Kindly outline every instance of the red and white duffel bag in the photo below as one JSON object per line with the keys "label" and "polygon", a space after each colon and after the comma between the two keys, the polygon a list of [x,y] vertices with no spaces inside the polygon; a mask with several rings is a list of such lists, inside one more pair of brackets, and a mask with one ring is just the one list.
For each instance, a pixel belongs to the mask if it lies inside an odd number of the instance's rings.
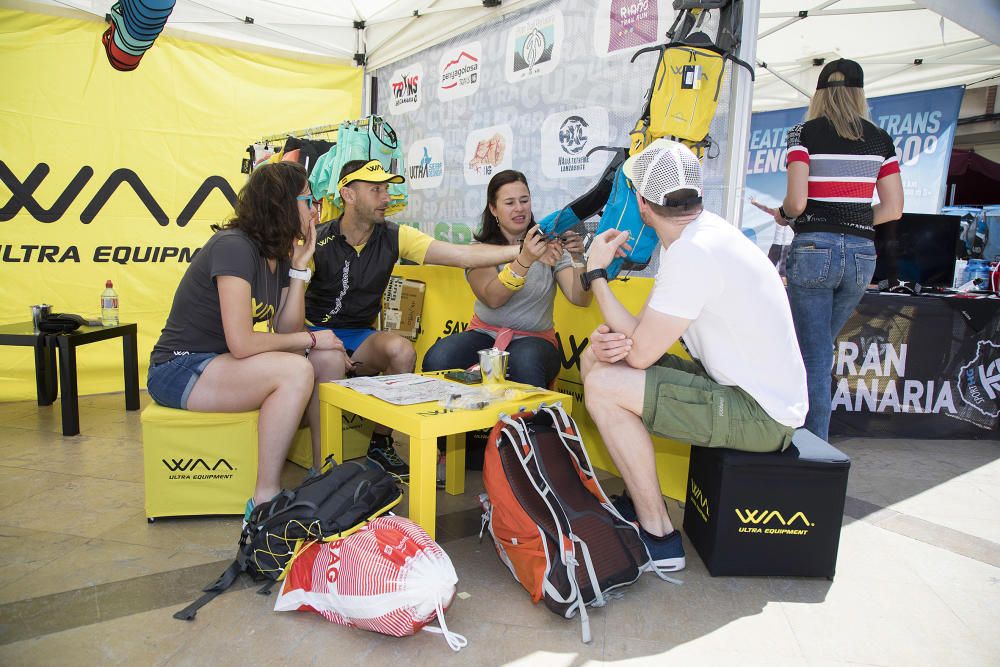
{"label": "red and white duffel bag", "polygon": [[[443,634],[450,647],[457,652],[468,643],[464,636],[448,631],[443,614],[453,600],[457,578],[453,565],[445,552],[420,526],[405,518],[390,515],[378,517],[356,532],[342,539],[305,545],[295,556],[284,579],[275,604],[275,611],[312,611],[337,624],[364,629],[392,636],[409,636],[422,629]],[[436,616],[441,627],[426,627]]]}

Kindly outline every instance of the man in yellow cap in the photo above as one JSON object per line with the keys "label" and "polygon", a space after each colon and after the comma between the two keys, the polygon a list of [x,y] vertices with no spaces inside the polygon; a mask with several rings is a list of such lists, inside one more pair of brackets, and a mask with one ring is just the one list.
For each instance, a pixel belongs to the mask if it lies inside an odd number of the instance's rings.
{"label": "man in yellow cap", "polygon": [[[372,325],[381,308],[381,298],[397,261],[402,258],[415,262],[469,268],[499,265],[514,261],[519,251],[518,245],[502,246],[488,244],[460,245],[436,240],[414,228],[386,222],[385,213],[390,201],[388,184],[405,182],[403,176],[386,172],[378,160],[359,161],[345,163],[338,184],[344,207],[343,216],[318,229],[314,259],[315,271],[305,296],[307,327],[312,330],[328,328],[343,342],[344,350],[312,350],[308,356],[314,367],[317,384],[307,411],[312,434],[314,467],[318,470],[321,463],[318,394],[318,383],[343,378],[348,368],[355,367],[362,374],[414,372],[416,354],[411,342],[395,333],[374,331]],[[394,450],[389,428],[377,426],[369,444],[368,458],[393,473],[405,478],[410,471]],[[529,233],[527,241],[537,236],[537,229]]]}

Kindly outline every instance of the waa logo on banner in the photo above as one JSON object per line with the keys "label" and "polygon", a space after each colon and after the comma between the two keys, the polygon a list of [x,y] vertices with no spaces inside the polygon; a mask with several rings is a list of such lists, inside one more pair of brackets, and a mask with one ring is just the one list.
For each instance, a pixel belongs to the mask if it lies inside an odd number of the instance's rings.
{"label": "waa logo on banner", "polygon": [[[36,220],[43,223],[51,223],[60,219],[74,202],[95,173],[92,167],[83,165],[50,206],[46,207],[33,196],[35,192],[49,174],[51,168],[45,163],[38,163],[22,182],[4,162],[0,160],[0,182],[11,191],[11,197],[0,209],[0,222],[11,220],[23,209]],[[129,169],[121,168],[111,172],[80,213],[80,221],[84,224],[90,224],[122,185],[129,186],[159,226],[168,226],[169,218],[137,173]],[[238,198],[230,184],[222,176],[208,176],[195,191],[177,217],[176,222],[179,227],[185,227],[214,189],[218,190],[235,207]]]}

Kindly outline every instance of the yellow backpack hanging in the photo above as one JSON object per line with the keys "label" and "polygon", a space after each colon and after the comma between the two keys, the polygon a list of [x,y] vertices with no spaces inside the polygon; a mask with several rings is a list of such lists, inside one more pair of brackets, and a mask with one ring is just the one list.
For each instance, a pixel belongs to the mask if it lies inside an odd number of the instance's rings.
{"label": "yellow backpack hanging", "polygon": [[[717,107],[727,59],[743,66],[754,76],[751,66],[733,55],[739,45],[739,28],[742,17],[741,0],[674,0],[674,7],[679,13],[667,36],[671,41],[663,45],[641,49],[633,55],[632,61],[645,52],[658,51],[660,56],[643,111],[630,136],[630,154],[636,154],[656,138],[669,137],[687,144],[700,159],[712,142],[708,131]],[[720,10],[718,34],[715,42],[704,32],[689,32],[695,27],[701,27],[711,8]]]}

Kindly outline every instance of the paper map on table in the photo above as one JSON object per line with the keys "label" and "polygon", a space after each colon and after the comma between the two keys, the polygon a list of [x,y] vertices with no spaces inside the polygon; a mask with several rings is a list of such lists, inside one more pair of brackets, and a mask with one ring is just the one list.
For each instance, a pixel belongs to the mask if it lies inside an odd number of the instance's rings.
{"label": "paper map on table", "polygon": [[475,389],[453,382],[411,373],[394,375],[357,377],[336,381],[337,384],[397,405],[406,405],[443,400],[473,392]]}

